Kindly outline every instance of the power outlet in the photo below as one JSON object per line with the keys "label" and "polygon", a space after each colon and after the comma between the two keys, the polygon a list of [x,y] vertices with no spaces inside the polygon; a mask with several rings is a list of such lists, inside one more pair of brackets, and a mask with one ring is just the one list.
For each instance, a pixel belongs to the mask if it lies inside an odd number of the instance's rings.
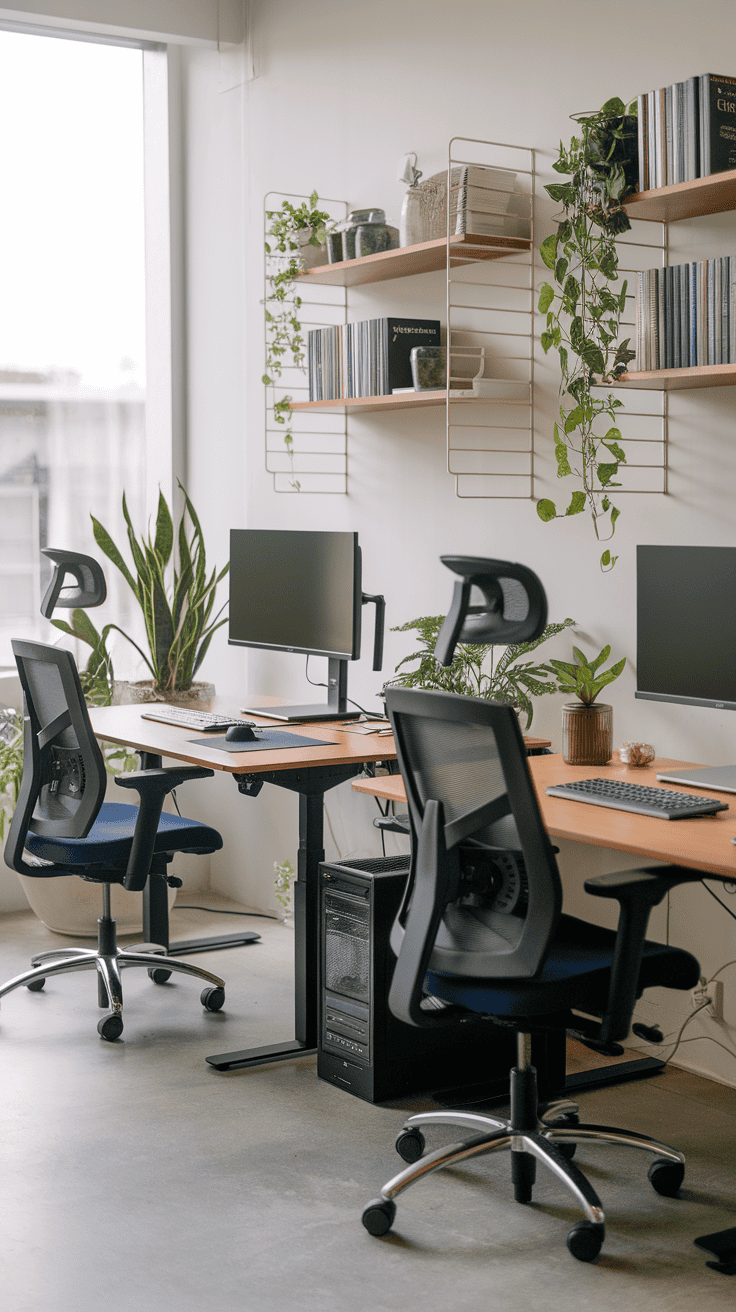
{"label": "power outlet", "polygon": [[717,1020],[723,1020],[724,996],[724,987],[722,979],[709,982],[702,976],[697,986],[692,991],[691,996],[693,1008],[699,1008],[706,1004],[701,1014]]}

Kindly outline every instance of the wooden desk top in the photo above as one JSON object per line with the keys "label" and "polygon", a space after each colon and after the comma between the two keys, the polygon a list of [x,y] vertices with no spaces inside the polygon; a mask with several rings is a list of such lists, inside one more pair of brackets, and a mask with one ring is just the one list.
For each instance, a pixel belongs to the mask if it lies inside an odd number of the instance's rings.
{"label": "wooden desk top", "polygon": [[[528,761],[546,830],[552,836],[628,852],[646,859],[668,862],[736,880],[736,846],[730,840],[736,833],[736,797],[706,789],[686,789],[681,785],[668,785],[656,780],[656,770],[674,769],[690,763],[661,759],[642,769],[621,765],[616,756],[608,767],[573,767],[565,764],[560,755],[529,757]],[[730,809],[711,816],[685,820],[669,821],[547,796],[544,790],[547,786],[572,780],[602,776],[707,796],[714,796],[728,803]],[[353,781],[354,790],[376,795],[403,804],[407,801],[402,778],[396,775]]]}
{"label": "wooden desk top", "polygon": [[[201,732],[141,718],[143,713],[151,708],[144,704],[90,708],[92,727],[97,737],[136,749],[231,773],[255,774],[322,765],[352,764],[395,759],[396,753],[392,735],[356,733],[357,722],[348,722],[344,729],[341,722],[322,722],[291,724],[267,719],[254,713],[241,717],[259,724],[309,738],[323,739],[327,745],[318,747],[269,749],[229,753],[219,749],[194,745],[188,740],[205,736]],[[240,696],[218,696],[202,708],[226,715],[238,715],[238,705],[247,698]],[[284,704],[279,699],[259,697],[260,705]]]}

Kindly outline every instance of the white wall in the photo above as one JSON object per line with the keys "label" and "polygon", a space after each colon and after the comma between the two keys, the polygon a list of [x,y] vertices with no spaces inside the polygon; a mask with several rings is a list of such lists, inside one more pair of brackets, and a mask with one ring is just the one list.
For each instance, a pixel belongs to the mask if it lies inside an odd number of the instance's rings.
{"label": "white wall", "polygon": [[[621,556],[612,574],[601,576],[590,523],[584,516],[543,526],[531,502],[459,501],[445,471],[443,412],[370,415],[350,420],[348,496],[276,496],[263,466],[262,202],[270,188],[345,198],[351,206],[382,205],[396,221],[403,187],[394,180],[400,155],[415,149],[426,175],[443,166],[448,138],[456,133],[535,146],[541,183],[550,180],[558,140],[571,134],[569,114],[706,71],[721,71],[736,32],[736,11],[721,0],[696,8],[687,0],[645,4],[623,0],[610,12],[594,0],[529,1],[523,7],[459,0],[451,7],[433,0],[375,0],[370,7],[340,0],[254,0],[252,18],[256,81],[222,95],[214,55],[189,50],[186,63],[189,197],[190,488],[218,560],[226,555],[226,529],[238,525],[359,530],[366,589],[386,593],[389,625],[445,608],[452,582],[437,558],[448,550],[520,559],[538,570],[548,591],[551,618],[575,617],[580,643],[589,654],[610,642],[614,657],[627,656],[627,670],[611,690],[617,743],[628,737],[652,741],[661,755],[714,764],[736,760],[736,717],[720,712],[635,702],[635,547],[637,543],[736,544],[733,517],[736,470],[733,430],[736,390],[728,388],[673,394],[670,407],[670,495],[623,498],[615,545]],[[272,860],[295,855],[296,823],[292,799],[272,792],[270,803],[242,801],[236,864],[226,849],[213,871],[214,883],[260,905],[274,905],[269,890]],[[673,893],[669,934],[698,955],[707,974],[736,954],[733,925],[698,886]],[[268,691],[298,698],[308,696],[300,658],[253,658],[228,650],[223,639],[214,649],[208,666],[220,689]],[[352,301],[355,317],[426,303],[427,312],[442,314],[441,275],[424,275],[405,285],[382,284]],[[376,851],[372,804],[342,788],[326,802],[340,851]],[[537,375],[538,496],[556,496],[550,431],[557,404],[555,362],[539,357]],[[686,259],[734,251],[734,218],[730,214],[679,225],[671,238]],[[725,1080],[735,1080],[736,1063],[713,1045],[699,1042],[681,1050],[685,1059]],[[369,703],[382,680],[371,672],[368,642],[364,660],[350,671],[350,692]],[[534,726],[559,744],[560,698],[541,701]],[[407,649],[402,635],[389,634],[385,670],[390,672]],[[553,207],[541,194],[537,214],[539,239],[551,230]],[[726,1015],[736,1023],[736,978],[726,972]],[[569,881],[581,880],[581,854],[564,854]],[[234,785],[220,782],[224,810],[233,806]],[[245,276],[245,337],[239,312]]]}

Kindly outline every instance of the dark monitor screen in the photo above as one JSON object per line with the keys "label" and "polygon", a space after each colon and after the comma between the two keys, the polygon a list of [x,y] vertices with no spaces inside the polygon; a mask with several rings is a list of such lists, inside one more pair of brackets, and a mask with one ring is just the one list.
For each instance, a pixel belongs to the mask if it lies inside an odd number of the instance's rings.
{"label": "dark monitor screen", "polygon": [[696,704],[736,709],[736,547],[641,546],[637,547],[637,698]]}
{"label": "dark monitor screen", "polygon": [[350,659],[360,658],[361,583],[361,555],[356,532],[243,529],[230,531],[230,571],[229,638],[230,644]]}

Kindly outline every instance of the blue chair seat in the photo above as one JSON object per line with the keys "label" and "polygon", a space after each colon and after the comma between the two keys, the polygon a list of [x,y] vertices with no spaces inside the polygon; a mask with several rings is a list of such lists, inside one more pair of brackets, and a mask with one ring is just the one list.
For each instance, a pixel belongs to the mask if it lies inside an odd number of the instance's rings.
{"label": "blue chair seat", "polygon": [[[78,867],[93,866],[115,869],[127,864],[138,814],[138,807],[128,804],[104,802],[86,838],[40,836],[28,831],[26,846],[31,855],[53,862],[57,865]],[[223,845],[221,836],[216,830],[202,823],[163,811],[160,818],[155,845],[155,852],[186,851],[196,853],[209,853],[220,849]],[[43,878],[43,867],[39,867],[38,874]]]}
{"label": "blue chair seat", "polygon": [[[428,993],[477,1013],[510,1017],[526,1017],[564,1011],[571,1007],[585,1010],[588,1002],[593,1012],[606,1002],[616,933],[563,914],[543,966],[537,977],[516,981],[505,976],[495,987],[492,978],[477,979],[428,971],[425,980],[425,988]],[[683,988],[694,987],[700,976],[700,967],[695,958],[682,949],[645,941],[639,977],[639,991],[654,984]]]}

